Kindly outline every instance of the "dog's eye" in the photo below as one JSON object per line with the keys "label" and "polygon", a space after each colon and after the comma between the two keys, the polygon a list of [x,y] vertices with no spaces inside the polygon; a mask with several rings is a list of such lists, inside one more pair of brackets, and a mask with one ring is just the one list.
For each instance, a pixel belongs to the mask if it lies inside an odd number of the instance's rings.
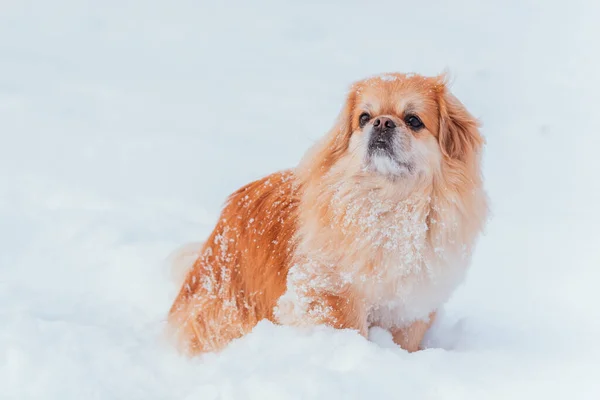
{"label": "dog's eye", "polygon": [[371,118],[370,114],[366,113],[362,113],[359,117],[359,123],[360,127],[363,127]]}
{"label": "dog's eye", "polygon": [[424,125],[420,118],[414,115],[407,115],[405,119],[405,123],[413,130],[417,131],[424,127]]}

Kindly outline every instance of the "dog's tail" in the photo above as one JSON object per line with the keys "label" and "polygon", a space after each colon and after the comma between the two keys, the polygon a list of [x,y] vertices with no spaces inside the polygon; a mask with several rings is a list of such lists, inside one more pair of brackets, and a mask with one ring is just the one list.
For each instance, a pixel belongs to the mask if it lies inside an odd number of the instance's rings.
{"label": "dog's tail", "polygon": [[176,249],[167,257],[166,261],[171,279],[175,285],[180,286],[183,282],[188,272],[189,272],[200,255],[203,247],[204,242],[190,242]]}

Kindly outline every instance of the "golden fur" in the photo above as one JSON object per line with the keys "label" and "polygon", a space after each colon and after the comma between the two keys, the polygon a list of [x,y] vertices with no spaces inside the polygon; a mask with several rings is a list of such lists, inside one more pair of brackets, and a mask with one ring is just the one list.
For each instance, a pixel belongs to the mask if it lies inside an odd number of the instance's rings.
{"label": "golden fur", "polygon": [[[191,354],[219,350],[232,340],[247,333],[262,319],[293,325],[327,324],[337,328],[355,329],[366,336],[369,326],[378,325],[390,330],[396,343],[409,351],[416,351],[437,310],[463,279],[477,237],[482,229],[487,213],[486,197],[482,186],[480,159],[483,140],[478,130],[478,123],[449,91],[443,77],[425,77],[417,75],[387,74],[359,81],[352,86],[336,123],[329,133],[308,152],[295,170],[278,172],[249,184],[231,195],[213,232],[199,250],[199,256],[187,274],[169,315],[169,323],[182,349]],[[366,139],[376,116],[385,116],[396,124],[407,167],[399,167],[386,159],[365,158]],[[404,122],[408,114],[418,115],[425,127],[413,133]],[[364,128],[359,125],[360,114],[368,111],[372,118]]]}

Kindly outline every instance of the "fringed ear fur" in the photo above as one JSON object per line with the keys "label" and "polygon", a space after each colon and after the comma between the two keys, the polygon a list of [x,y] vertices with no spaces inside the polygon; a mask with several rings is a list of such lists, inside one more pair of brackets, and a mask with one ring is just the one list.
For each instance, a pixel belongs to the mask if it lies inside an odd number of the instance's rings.
{"label": "fringed ear fur", "polygon": [[344,153],[348,148],[350,137],[352,133],[352,118],[356,100],[356,92],[354,87],[352,87],[340,112],[335,123],[326,136],[317,143],[313,147],[301,162],[297,172],[302,181],[307,181],[316,175],[321,175],[331,167]]}
{"label": "fringed ear fur", "polygon": [[484,140],[479,131],[479,122],[469,113],[461,102],[453,95],[448,90],[445,82],[440,82],[438,102],[440,115],[439,141],[443,154],[450,159],[466,162],[468,155],[477,154],[484,142]]}

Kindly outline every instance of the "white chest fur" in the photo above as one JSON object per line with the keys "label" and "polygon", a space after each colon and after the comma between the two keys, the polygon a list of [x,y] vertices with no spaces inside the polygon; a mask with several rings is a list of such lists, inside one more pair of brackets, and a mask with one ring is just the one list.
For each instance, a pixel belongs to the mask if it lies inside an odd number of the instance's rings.
{"label": "white chest fur", "polygon": [[350,289],[364,308],[369,323],[387,328],[404,326],[418,319],[426,319],[430,313],[443,304],[462,280],[468,263],[464,251],[456,251],[454,244],[440,247],[434,244],[429,231],[431,203],[429,196],[414,196],[400,201],[376,191],[358,193],[354,188],[340,187],[330,199],[327,222],[308,224],[302,229],[295,265],[291,268],[288,278],[288,295],[306,291],[306,286],[332,292],[344,292]]}
{"label": "white chest fur", "polygon": [[416,320],[422,320],[427,319],[430,313],[436,310],[447,301],[454,290],[463,279],[466,271],[466,263],[459,261],[454,263],[442,262],[432,262],[416,267],[409,268],[390,259],[380,265],[387,272],[373,278],[368,277],[363,281],[356,282],[356,287],[364,299],[370,325],[376,325],[385,328],[405,326]]}
{"label": "white chest fur", "polygon": [[452,292],[464,277],[468,261],[451,246],[444,248],[434,247],[429,234],[428,221],[431,199],[425,196],[412,197],[402,201],[383,199],[375,192],[368,192],[365,196],[342,199],[343,193],[337,193],[333,200],[335,219],[340,225],[335,228],[353,242],[336,254],[338,264],[345,281],[350,283],[364,302],[370,323],[384,327],[403,326],[418,319],[424,319],[448,299]]}

